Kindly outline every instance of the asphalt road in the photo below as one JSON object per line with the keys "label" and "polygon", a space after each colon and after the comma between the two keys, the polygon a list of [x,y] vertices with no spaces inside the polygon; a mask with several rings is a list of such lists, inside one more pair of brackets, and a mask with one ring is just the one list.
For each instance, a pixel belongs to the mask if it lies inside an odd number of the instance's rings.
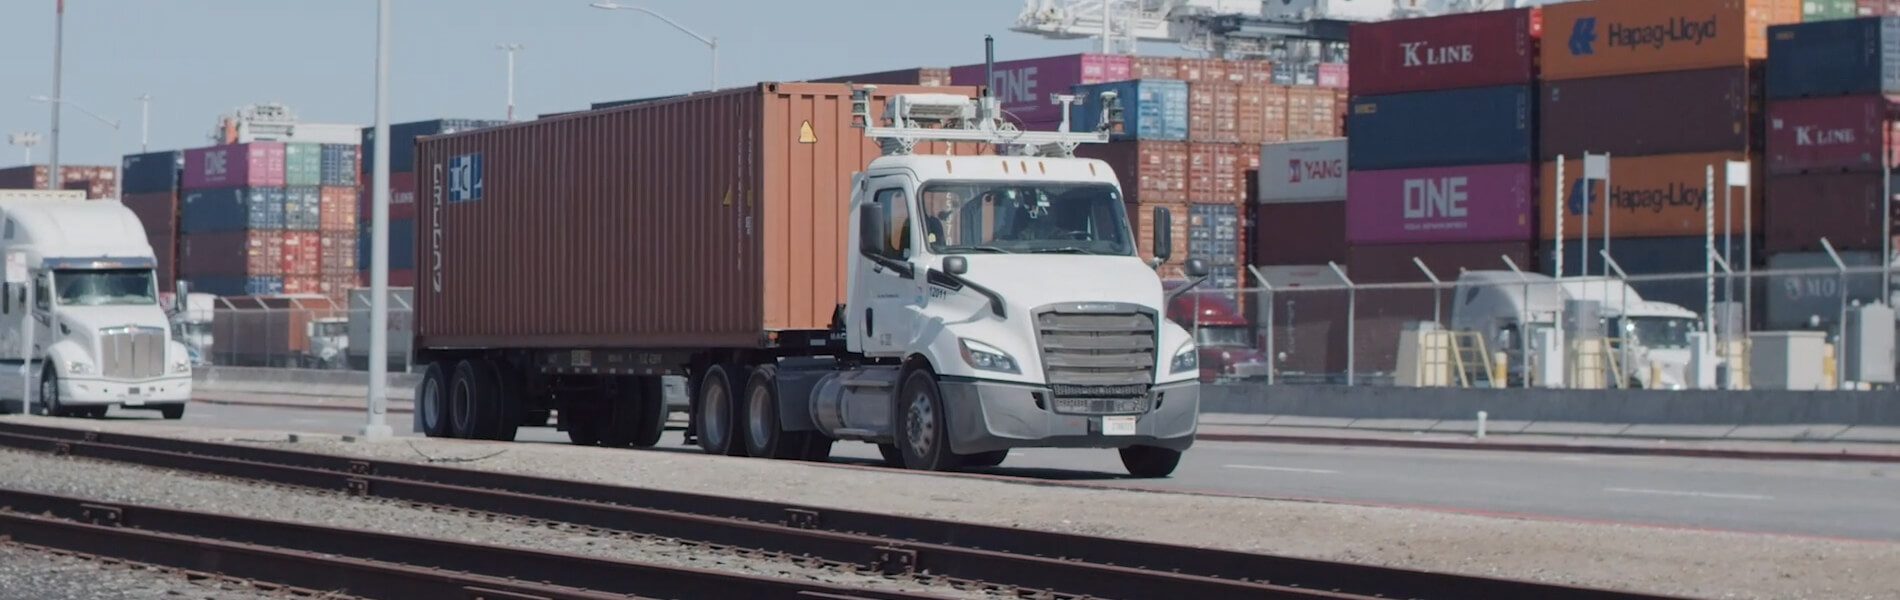
{"label": "asphalt road", "polygon": [[[1003,475],[1183,490],[1372,503],[1546,517],[1900,541],[1900,466],[1871,464],[1378,448],[1219,442],[1201,442],[1188,452],[1172,479],[1128,480],[1115,452],[1103,450],[1024,449],[1013,451],[1003,466],[983,471]],[[192,404],[182,422],[164,422],[151,411],[116,411],[107,418],[151,419],[155,422],[234,428],[260,428],[342,434],[356,432],[364,416],[343,412]],[[834,462],[882,463],[874,446],[861,443],[839,443],[834,450]],[[523,428],[519,442],[566,443],[565,433],[548,428]],[[673,429],[656,450],[698,453],[682,445],[678,429]],[[397,435],[412,436],[408,414],[390,414]]]}

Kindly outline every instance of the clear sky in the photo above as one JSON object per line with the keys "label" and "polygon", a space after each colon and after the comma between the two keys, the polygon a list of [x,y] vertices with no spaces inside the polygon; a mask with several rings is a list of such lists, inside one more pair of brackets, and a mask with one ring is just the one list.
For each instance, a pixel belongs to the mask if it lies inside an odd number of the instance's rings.
{"label": "clear sky", "polygon": [[[139,149],[140,95],[150,93],[150,143],[153,150],[204,146],[219,117],[249,103],[286,103],[302,121],[371,124],[374,114],[376,0],[66,0],[61,164],[116,164],[116,157]],[[439,117],[502,118],[506,112],[505,54],[496,45],[517,42],[516,117],[584,108],[591,102],[703,90],[709,81],[707,46],[640,12],[591,8],[588,0],[392,0],[391,121],[399,122]],[[623,0],[658,12],[701,34],[719,38],[719,82],[726,88],[763,80],[794,80],[922,66],[950,66],[982,62],[982,35],[996,35],[998,60],[1073,53],[1090,50],[1090,41],[1054,41],[1008,31],[1024,4],[1019,0]],[[33,162],[46,162],[51,107],[29,97],[51,94],[55,0],[0,0],[0,83],[0,141],[9,133],[30,131],[42,134]],[[22,164],[24,149],[0,146],[0,167]],[[1142,53],[1184,55],[1171,43],[1142,43]],[[123,122],[119,132],[75,109],[74,105]]]}

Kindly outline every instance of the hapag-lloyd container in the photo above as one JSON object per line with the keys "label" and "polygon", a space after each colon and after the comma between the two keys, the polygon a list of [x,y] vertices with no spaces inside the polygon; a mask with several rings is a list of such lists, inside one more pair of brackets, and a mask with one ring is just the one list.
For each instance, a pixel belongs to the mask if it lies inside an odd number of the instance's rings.
{"label": "hapag-lloyd container", "polygon": [[[1824,249],[1819,240],[1825,236],[1836,250],[1880,250],[1884,231],[1882,172],[1870,172],[1785,175],[1769,178],[1766,187],[1767,198],[1765,211],[1756,213],[1755,223],[1765,232],[1764,249],[1770,252],[1817,251]],[[1892,190],[1900,194],[1900,176],[1889,182]]]}
{"label": "hapag-lloyd container", "polygon": [[1110,139],[1119,140],[1151,139],[1156,140],[1186,140],[1189,132],[1189,86],[1185,81],[1156,79],[1146,79],[1094,84],[1077,84],[1072,90],[1083,97],[1071,110],[1071,131],[1093,131],[1101,121],[1101,94],[1107,90],[1118,94],[1123,112],[1122,130],[1113,133]]}
{"label": "hapag-lloyd container", "polygon": [[1544,30],[1550,34],[1541,42],[1541,78],[1548,81],[1640,73],[1744,66],[1748,60],[1768,57],[1766,29],[1769,25],[1800,22],[1801,0],[1593,0],[1543,5]]}
{"label": "hapag-lloyd container", "polygon": [[1508,241],[1532,239],[1536,187],[1532,165],[1513,163],[1372,171],[1353,170],[1349,176],[1347,208],[1347,240],[1353,244],[1379,244]]}
{"label": "hapag-lloyd container", "polygon": [[1608,153],[1615,157],[1760,149],[1759,130],[1761,107],[1760,82],[1750,68],[1740,66],[1661,73],[1649,73],[1545,82],[1541,87],[1539,111],[1540,160],[1553,160],[1558,155],[1579,158],[1583,152]]}
{"label": "hapag-lloyd container", "polygon": [[1076,148],[1076,157],[1102,159],[1115,171],[1122,189],[1125,203],[1186,204],[1189,197],[1189,143],[1181,142],[1145,140],[1104,144],[1084,144]]}
{"label": "hapag-lloyd container", "polygon": [[1770,43],[1767,95],[1771,99],[1892,93],[1900,93],[1900,16],[1873,16],[1853,19],[1787,24],[1769,28]]}
{"label": "hapag-lloyd container", "polygon": [[1881,169],[1884,154],[1891,152],[1896,165],[1900,165],[1900,97],[1875,95],[1780,100],[1769,104],[1766,122],[1766,156],[1768,172],[1775,175],[1814,172],[1864,171]]}
{"label": "hapag-lloyd container", "polygon": [[[850,176],[879,155],[878,145],[851,126],[851,88],[842,84],[770,83],[423,139],[417,145],[417,198],[431,207],[418,213],[412,258],[417,268],[415,343],[421,347],[465,345],[532,346],[758,347],[769,330],[827,330],[845,289]],[[451,196],[444,186],[451,161],[471,161],[480,156],[480,194]],[[975,87],[892,86],[877,88],[868,109],[879,115],[890,93],[976,94]],[[984,154],[978,144],[958,144],[957,155]],[[945,152],[943,143],[920,144],[919,152]]]}
{"label": "hapag-lloyd container", "polygon": [[280,187],[285,185],[285,144],[281,142],[249,142],[185,150],[182,186],[186,189],[198,189],[228,187]]}
{"label": "hapag-lloyd container", "polygon": [[[1706,231],[1704,190],[1707,186],[1707,169],[1713,167],[1717,188],[1712,195],[1716,212],[1714,226],[1718,232],[1725,231],[1722,211],[1726,161],[1752,159],[1743,151],[1611,158],[1609,162],[1610,229],[1612,237],[1669,237],[1701,235]],[[1555,239],[1555,203],[1550,186],[1563,190],[1564,236],[1568,240],[1581,236],[1586,197],[1589,202],[1589,228],[1593,237],[1602,236],[1604,182],[1589,181],[1589,194],[1584,193],[1583,160],[1566,160],[1562,182],[1557,179],[1555,161],[1543,163],[1540,181],[1545,192],[1538,194],[1538,230],[1542,239]],[[1739,235],[1743,232],[1747,206],[1740,190],[1732,192],[1733,213],[1727,230]],[[1765,224],[1762,209],[1763,185],[1752,186],[1754,226],[1759,231]],[[1762,182],[1762,166],[1759,160],[1752,160],[1752,181]]]}
{"label": "hapag-lloyd container", "polygon": [[[1491,87],[1354,97],[1348,122],[1349,157],[1355,169],[1376,170],[1471,164],[1530,163],[1534,157],[1533,134],[1536,123],[1532,86],[1513,85]],[[1331,90],[1319,90],[1330,95]]]}
{"label": "hapag-lloyd container", "polygon": [[1328,140],[1286,142],[1262,145],[1260,152],[1258,186],[1254,196],[1259,203],[1319,202],[1341,200],[1347,197],[1348,185],[1347,138],[1337,138]]}
{"label": "hapag-lloyd container", "polygon": [[1118,81],[1131,79],[1131,57],[1127,55],[1084,53],[1077,54],[996,62],[990,81],[985,81],[985,64],[957,66],[951,69],[951,84],[957,86],[979,86],[987,83],[1012,121],[1020,123],[1054,122],[1060,119],[1061,107],[1051,102],[1051,94],[1068,94],[1074,85]]}
{"label": "hapag-lloyd container", "polygon": [[1537,76],[1538,40],[1542,33],[1540,9],[1534,7],[1509,10],[1498,10],[1357,24],[1350,28],[1350,91],[1355,95],[1373,95],[1461,88],[1530,84]]}

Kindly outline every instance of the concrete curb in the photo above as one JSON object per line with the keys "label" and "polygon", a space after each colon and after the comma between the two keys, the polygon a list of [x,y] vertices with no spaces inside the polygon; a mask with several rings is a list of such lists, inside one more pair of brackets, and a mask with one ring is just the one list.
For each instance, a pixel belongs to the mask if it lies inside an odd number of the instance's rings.
{"label": "concrete curb", "polygon": [[[218,399],[193,398],[191,402],[215,405],[312,410],[317,410],[337,412],[362,412],[367,410],[361,406],[269,402],[259,401]],[[392,414],[410,414],[414,412],[413,408],[392,406],[386,406],[386,412]]]}
{"label": "concrete curb", "polygon": [[1385,447],[1421,449],[1477,450],[1575,454],[1596,454],[1764,460],[1865,462],[1882,463],[1900,463],[1900,454],[1857,453],[1853,452],[1814,452],[1720,448],[1629,446],[1601,444],[1558,444],[1486,441],[1415,440],[1380,438],[1311,436],[1267,434],[1201,433],[1196,435],[1196,441],[1214,441],[1316,445]]}

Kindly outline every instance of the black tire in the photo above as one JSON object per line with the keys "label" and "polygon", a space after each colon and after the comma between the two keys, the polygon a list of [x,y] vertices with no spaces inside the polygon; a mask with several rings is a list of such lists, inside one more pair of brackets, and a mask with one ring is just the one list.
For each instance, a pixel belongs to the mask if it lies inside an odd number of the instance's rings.
{"label": "black tire", "polygon": [[36,404],[39,412],[33,414],[57,417],[64,417],[72,415],[70,409],[63,407],[59,401],[58,376],[50,365],[43,370],[38,391]]}
{"label": "black tire", "polygon": [[499,429],[498,412],[495,397],[498,385],[493,376],[494,371],[478,359],[462,360],[456,365],[448,396],[453,437],[464,439],[483,439]]}
{"label": "black tire", "polygon": [[777,388],[777,365],[762,365],[754,368],[745,386],[742,407],[741,430],[748,455],[757,458],[785,459],[802,458],[806,453],[807,432],[788,432],[783,430],[779,418],[779,400]]}
{"label": "black tire", "polygon": [[900,451],[905,468],[923,471],[943,471],[955,465],[955,456],[947,448],[948,435],[941,397],[934,375],[926,369],[915,369],[905,376],[893,415],[897,417],[895,429],[896,445]]}
{"label": "black tire", "polygon": [[657,431],[650,430],[649,407],[656,397],[648,377],[616,377],[611,382],[611,387],[606,392],[603,426],[600,432],[600,445],[607,447],[621,448],[636,447],[650,447],[656,444],[665,427],[663,414]]}
{"label": "black tire", "polygon": [[968,455],[959,455],[959,459],[963,466],[975,468],[994,467],[1003,463],[1008,456],[1009,451],[1005,449]]}
{"label": "black tire", "polygon": [[545,427],[549,425],[550,421],[550,411],[545,409],[529,411],[524,412],[520,425],[523,427]]}
{"label": "black tire", "polygon": [[571,402],[560,410],[559,420],[572,444],[582,446],[594,446],[600,444],[601,425],[604,420],[602,410],[582,408]]}
{"label": "black tire", "polygon": [[[186,408],[186,404],[177,404],[160,406],[159,410],[162,418],[166,420],[180,420],[184,415]],[[107,411],[104,407],[100,407],[97,411],[95,418],[103,418]]]}
{"label": "black tire", "polygon": [[670,412],[665,395],[664,385],[659,376],[639,377],[640,401],[638,405],[640,415],[632,445],[637,448],[650,448],[656,446],[664,435]]}
{"label": "black tire", "polygon": [[1151,446],[1135,446],[1118,450],[1124,465],[1131,475],[1138,478],[1162,478],[1170,476],[1177,466],[1182,455],[1180,451]]}
{"label": "black tire", "polygon": [[904,468],[905,465],[902,452],[895,444],[883,444],[881,443],[876,445],[881,455],[887,466],[897,468]]}
{"label": "black tire", "polygon": [[519,375],[509,363],[498,361],[483,361],[488,366],[491,403],[494,413],[488,434],[481,439],[497,441],[513,441],[517,438],[523,415],[522,401],[523,401]]}
{"label": "black tire", "polygon": [[695,391],[697,397],[694,403],[696,431],[699,445],[706,454],[737,456],[745,455],[744,443],[736,439],[739,429],[736,418],[734,385],[731,373],[733,367],[726,365],[713,365],[704,374]]}
{"label": "black tire", "polygon": [[416,391],[415,409],[418,414],[424,436],[435,438],[448,437],[453,435],[450,416],[448,395],[451,383],[451,368],[440,362],[431,362],[425,370],[425,376]]}
{"label": "black tire", "polygon": [[835,442],[832,438],[827,437],[818,431],[807,432],[805,447],[796,459],[811,462],[828,462],[830,458]]}

